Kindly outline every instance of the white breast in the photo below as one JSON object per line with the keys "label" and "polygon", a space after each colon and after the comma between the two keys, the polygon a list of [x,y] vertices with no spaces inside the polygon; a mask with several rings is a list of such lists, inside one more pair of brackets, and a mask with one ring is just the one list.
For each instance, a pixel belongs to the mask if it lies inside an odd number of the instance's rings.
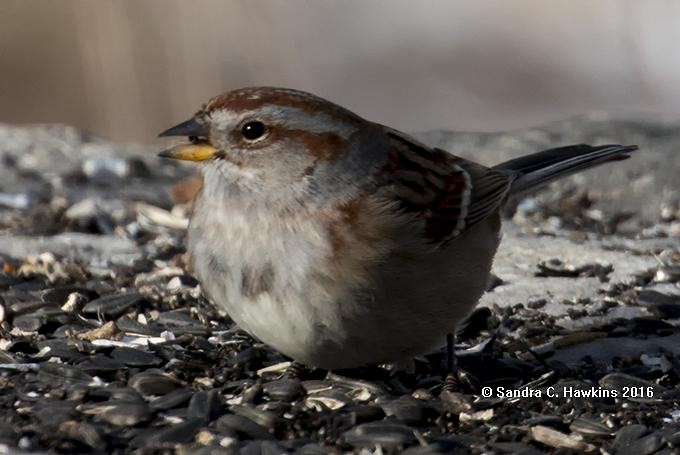
{"label": "white breast", "polygon": [[308,343],[313,343],[314,325],[318,323],[318,307],[328,306],[325,298],[317,290],[313,276],[329,254],[329,245],[318,224],[308,219],[281,219],[263,211],[246,209],[222,202],[217,204],[205,199],[201,201],[203,208],[194,212],[211,215],[202,219],[193,218],[189,232],[189,246],[195,271],[207,295],[242,328],[263,341],[290,355],[295,355]]}

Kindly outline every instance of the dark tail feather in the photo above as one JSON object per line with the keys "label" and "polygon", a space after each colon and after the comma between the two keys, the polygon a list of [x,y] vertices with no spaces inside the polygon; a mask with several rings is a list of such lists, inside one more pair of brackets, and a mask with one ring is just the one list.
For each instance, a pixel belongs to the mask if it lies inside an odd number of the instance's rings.
{"label": "dark tail feather", "polygon": [[594,146],[584,145],[573,145],[544,151],[525,156],[497,165],[494,169],[508,171],[516,175],[507,194],[514,198],[534,190],[555,180],[606,162],[624,160],[630,157],[629,153],[636,151],[638,147],[634,145],[629,146],[613,145]]}

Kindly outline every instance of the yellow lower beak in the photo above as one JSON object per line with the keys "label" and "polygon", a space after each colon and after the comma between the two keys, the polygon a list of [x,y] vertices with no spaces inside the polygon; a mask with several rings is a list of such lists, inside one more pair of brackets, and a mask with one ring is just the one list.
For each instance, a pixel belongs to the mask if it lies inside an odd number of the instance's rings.
{"label": "yellow lower beak", "polygon": [[212,158],[217,154],[217,150],[209,144],[203,143],[197,144],[181,144],[167,150],[160,152],[157,156],[168,158],[191,161],[204,161]]}

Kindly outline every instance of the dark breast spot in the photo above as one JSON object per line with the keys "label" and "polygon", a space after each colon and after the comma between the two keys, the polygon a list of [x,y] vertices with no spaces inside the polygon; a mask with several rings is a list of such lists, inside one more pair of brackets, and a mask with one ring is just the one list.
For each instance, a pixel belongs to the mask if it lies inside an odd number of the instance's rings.
{"label": "dark breast spot", "polygon": [[241,291],[242,295],[248,298],[254,298],[263,293],[271,292],[275,277],[275,273],[272,265],[268,263],[260,269],[256,269],[246,266],[242,269],[241,276]]}
{"label": "dark breast spot", "polygon": [[229,274],[229,270],[225,267],[223,262],[218,256],[211,252],[208,256],[208,266],[209,272],[215,277],[222,281],[224,281],[228,278]]}

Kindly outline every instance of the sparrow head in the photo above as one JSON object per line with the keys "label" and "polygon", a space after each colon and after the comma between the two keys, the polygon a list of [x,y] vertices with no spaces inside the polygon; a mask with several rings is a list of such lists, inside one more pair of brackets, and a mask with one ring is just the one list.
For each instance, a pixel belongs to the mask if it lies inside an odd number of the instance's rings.
{"label": "sparrow head", "polygon": [[365,144],[360,138],[365,132],[378,126],[362,119],[354,113],[323,99],[301,91],[267,87],[258,87],[235,90],[213,98],[190,119],[160,134],[160,136],[188,136],[190,141],[163,152],[159,156],[175,159],[204,162],[204,172],[218,175],[232,184],[236,183],[270,191],[283,190],[286,185],[313,186],[315,179],[330,175],[332,167],[338,179],[338,169],[350,159],[357,144]]}

